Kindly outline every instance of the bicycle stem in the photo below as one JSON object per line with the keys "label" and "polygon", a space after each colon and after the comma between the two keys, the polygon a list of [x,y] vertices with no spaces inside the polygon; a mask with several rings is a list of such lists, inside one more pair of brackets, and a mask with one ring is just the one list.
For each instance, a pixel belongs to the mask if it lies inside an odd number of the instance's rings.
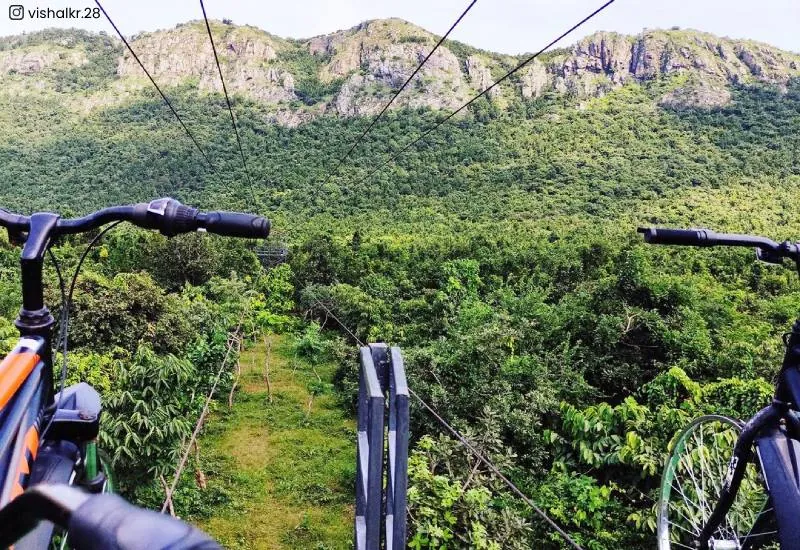
{"label": "bicycle stem", "polygon": [[53,328],[55,321],[49,309],[44,302],[43,273],[44,256],[50,244],[52,234],[61,216],[51,213],[38,213],[30,216],[30,228],[21,254],[22,306],[15,324],[21,336],[38,336],[44,339],[45,343],[41,350],[41,359],[47,367],[43,371],[44,382],[46,390],[45,403],[50,405],[54,393],[53,382],[51,341]]}

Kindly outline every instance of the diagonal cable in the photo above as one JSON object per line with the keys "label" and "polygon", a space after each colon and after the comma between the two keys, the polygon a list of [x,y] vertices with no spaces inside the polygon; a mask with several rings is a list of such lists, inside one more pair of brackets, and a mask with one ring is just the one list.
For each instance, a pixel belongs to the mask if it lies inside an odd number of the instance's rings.
{"label": "diagonal cable", "polygon": [[218,386],[221,376],[224,371],[233,347],[234,343],[238,341],[239,349],[241,349],[241,328],[245,313],[244,309],[238,321],[236,328],[228,338],[228,344],[227,349],[219,369],[216,375],[212,386],[204,402],[204,405],[195,427],[176,467],[176,471],[172,482],[165,492],[165,499],[160,512],[164,513],[171,502],[187,460],[192,445],[196,440],[208,414],[211,401]]}
{"label": "diagonal cable", "polygon": [[450,28],[440,39],[433,48],[416,68],[413,72],[382,109],[378,115],[374,118],[366,129],[356,140],[344,156],[340,158],[334,169],[328,175],[325,184],[329,183],[332,177],[336,174],[343,163],[372,129],[377,122],[384,114],[399,95],[406,87],[450,34],[467,14],[478,0],[473,0],[453,24]]}
{"label": "diagonal cable", "polygon": [[256,202],[254,189],[252,180],[243,149],[240,135],[233,111],[221,68],[209,21],[205,9],[203,0],[200,0],[200,3],[215,61],[219,74],[225,98],[235,133],[238,147],[245,172],[248,180],[253,207],[255,208]]}
{"label": "diagonal cable", "polygon": [[128,42],[101,4],[99,0],[95,0],[95,2],[106,18],[114,29],[133,57],[145,73],[164,101],[203,157],[213,173],[213,167],[206,154],[200,146],[198,142],[183,121],[169,100],[155,81],[149,72],[145,67]]}
{"label": "diagonal cable", "polygon": [[484,96],[491,90],[527,65],[558,42],[573,32],[598,14],[616,0],[609,0],[582,20],[563,33],[540,50],[523,61],[491,85],[475,96],[435,125],[424,132],[419,136],[370,173],[365,177],[358,181],[357,185],[364,183],[381,170],[398,159],[403,154],[426,137],[435,131],[463,110],[480,98]]}
{"label": "diagonal cable", "polygon": [[[583,550],[583,548],[542,509],[538,506],[526,495],[487,458],[481,453],[459,432],[453,427],[414,391],[409,387],[409,393],[444,427],[470,452],[483,463],[520,498],[571,547],[575,550]],[[323,308],[329,316],[333,318],[362,348],[365,344],[316,296],[311,296],[315,303]]]}
{"label": "diagonal cable", "polygon": [[423,407],[444,427],[455,437],[459,440],[461,444],[477,458],[481,461],[542,519],[555,531],[561,536],[566,543],[576,550],[584,550],[575,541],[538,506],[527,496],[510,480],[487,458],[468,442],[468,440],[454,428],[429,405],[414,391],[410,388],[408,388],[409,393],[418,400]]}

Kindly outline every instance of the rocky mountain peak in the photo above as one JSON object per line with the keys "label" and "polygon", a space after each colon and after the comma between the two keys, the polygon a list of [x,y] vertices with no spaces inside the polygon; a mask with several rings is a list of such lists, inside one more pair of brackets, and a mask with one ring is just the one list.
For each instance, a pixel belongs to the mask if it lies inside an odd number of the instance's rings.
{"label": "rocky mountain peak", "polygon": [[[379,19],[364,22],[351,28],[302,40],[280,38],[252,26],[239,26],[213,20],[211,25],[229,91],[266,105],[278,123],[294,125],[324,113],[352,116],[375,114],[405,81],[438,40],[437,36],[402,19]],[[598,97],[628,83],[641,83],[664,78],[676,83],[659,101],[669,107],[715,107],[731,101],[730,86],[760,82],[781,86],[791,78],[800,76],[800,56],[757,42],[724,38],[697,31],[677,30],[647,30],[633,37],[611,32],[598,32],[582,39],[569,48],[546,54],[491,91],[488,98],[502,108],[513,97],[532,98],[555,92],[582,98]],[[65,89],[60,80],[74,81],[76,73],[89,73],[99,82],[78,99],[83,109],[114,104],[149,86],[135,60],[112,37],[82,32],[54,30],[0,39],[0,70],[8,90],[23,93]],[[392,107],[454,109],[479,92],[488,89],[499,76],[524,58],[487,52],[455,42],[447,42],[433,54],[411,85]],[[132,36],[131,44],[155,79],[164,86],[193,86],[202,91],[221,92],[221,85],[203,21],[192,21],[167,30]]]}
{"label": "rocky mountain peak", "polygon": [[547,67],[555,88],[564,91],[572,90],[581,95],[599,95],[630,80],[645,81],[664,76],[683,74],[690,77],[687,86],[662,98],[662,102],[677,106],[691,106],[710,107],[726,103],[731,98],[727,88],[732,84],[759,82],[783,85],[791,78],[797,76],[800,56],[757,42],[724,38],[697,31],[673,29],[669,31],[650,30],[633,37],[605,32],[596,33],[576,43],[568,55]]}

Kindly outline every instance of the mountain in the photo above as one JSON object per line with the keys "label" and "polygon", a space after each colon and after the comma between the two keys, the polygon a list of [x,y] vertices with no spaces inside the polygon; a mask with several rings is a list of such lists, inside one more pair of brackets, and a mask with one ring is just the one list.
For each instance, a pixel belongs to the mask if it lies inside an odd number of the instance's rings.
{"label": "mountain", "polygon": [[[215,22],[211,23],[229,91],[269,107],[277,123],[294,126],[320,115],[356,116],[376,114],[438,40],[434,34],[400,19],[370,20],[347,30],[302,40],[283,39],[254,27]],[[550,92],[581,98],[599,97],[624,84],[669,77],[672,84],[660,97],[660,104],[677,108],[723,106],[731,100],[730,86],[759,82],[785,87],[789,79],[800,75],[800,56],[758,42],[721,38],[701,31],[677,30],[648,30],[634,37],[602,31],[585,38],[570,47],[547,53],[490,92],[491,101],[501,108],[518,98],[534,98]],[[80,112],[123,103],[150,85],[134,58],[114,39],[81,31],[48,31],[0,39],[0,68],[6,93],[27,95],[56,94]],[[485,88],[526,57],[495,54],[449,40],[430,58],[411,87],[400,96],[392,108],[454,109]],[[165,87],[183,86],[209,92],[222,92],[204,22],[194,21],[166,30],[132,36],[131,45],[156,80]]]}
{"label": "mountain", "polygon": [[[352,508],[353,470],[341,470],[329,448],[310,453],[296,426],[319,442],[352,442],[352,429],[331,431],[311,414],[334,402],[316,369],[329,360],[338,362],[336,402],[351,403],[358,378],[352,346],[332,337],[341,322],[360,341],[388,341],[403,348],[410,387],[470,438],[584,547],[600,550],[652,548],[660,471],[673,436],[695,415],[715,413],[745,419],[771,399],[772,384],[784,350],[780,336],[795,318],[799,296],[795,271],[756,263],[750,250],[649,247],[637,236],[637,226],[697,227],[797,240],[800,222],[794,208],[800,187],[800,84],[797,55],[754,42],[683,30],[647,31],[635,37],[601,32],[549,53],[416,144],[443,115],[522,60],[448,41],[344,163],[338,161],[369,124],[369,119],[435,43],[433,34],[393,18],[306,40],[285,40],[251,27],[212,23],[242,140],[234,134],[204,27],[196,22],[133,37],[132,43],[197,140],[197,148],[116,38],[58,29],[0,40],[0,206],[25,213],[46,209],[72,216],[103,206],[170,196],[203,209],[258,211],[270,217],[289,261],[266,275],[244,249],[209,235],[150,239],[129,228],[108,234],[87,260],[99,274],[77,289],[74,343],[108,354],[102,362],[76,362],[108,382],[120,343],[135,338],[176,353],[193,341],[190,360],[217,367],[190,326],[209,328],[234,299],[254,297],[260,325],[274,331],[299,327],[290,368],[310,379],[308,405],[282,400],[293,412],[282,415],[280,383],[272,406],[264,396],[247,400],[261,418],[274,419],[301,453],[276,456],[276,465],[251,478],[226,461],[206,460],[207,490],[188,472],[177,514],[219,512],[234,522],[243,517],[240,497],[213,487],[258,483],[291,507],[326,503],[346,512]],[[414,548],[562,548],[530,510],[414,406],[410,463],[409,532]],[[18,307],[17,251],[0,241],[0,308],[8,334]],[[292,531],[279,537],[288,548],[331,545],[322,534],[330,521],[311,514],[284,516]],[[70,237],[55,255],[76,263],[83,241]],[[140,494],[160,506],[162,487],[153,474]],[[174,294],[168,301],[137,273],[145,269]],[[159,385],[181,404],[189,387],[171,383]],[[234,527],[216,534],[241,547],[243,533]],[[307,461],[328,465],[329,476],[308,475]],[[141,372],[173,373],[172,360]],[[164,313],[142,325],[142,317],[161,305]],[[128,408],[118,408],[115,418],[128,422]],[[284,464],[304,479],[284,475]],[[206,299],[225,307],[205,310]]]}

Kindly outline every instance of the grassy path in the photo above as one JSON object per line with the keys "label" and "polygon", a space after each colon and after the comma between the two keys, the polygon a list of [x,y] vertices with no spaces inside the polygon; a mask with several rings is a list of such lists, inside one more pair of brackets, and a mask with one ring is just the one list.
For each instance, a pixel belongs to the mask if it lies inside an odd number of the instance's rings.
{"label": "grassy path", "polygon": [[[270,365],[271,403],[264,374],[266,351],[264,342],[242,352],[240,385],[231,410],[223,403],[211,419],[200,442],[201,460],[209,488],[226,495],[227,502],[213,508],[212,515],[198,524],[227,548],[248,549],[352,549],[353,491],[355,465],[354,422],[336,403],[330,391],[334,369],[333,365],[319,365],[314,369],[307,364],[292,359],[291,338],[272,336],[271,341]],[[312,391],[316,394],[308,407]]]}

